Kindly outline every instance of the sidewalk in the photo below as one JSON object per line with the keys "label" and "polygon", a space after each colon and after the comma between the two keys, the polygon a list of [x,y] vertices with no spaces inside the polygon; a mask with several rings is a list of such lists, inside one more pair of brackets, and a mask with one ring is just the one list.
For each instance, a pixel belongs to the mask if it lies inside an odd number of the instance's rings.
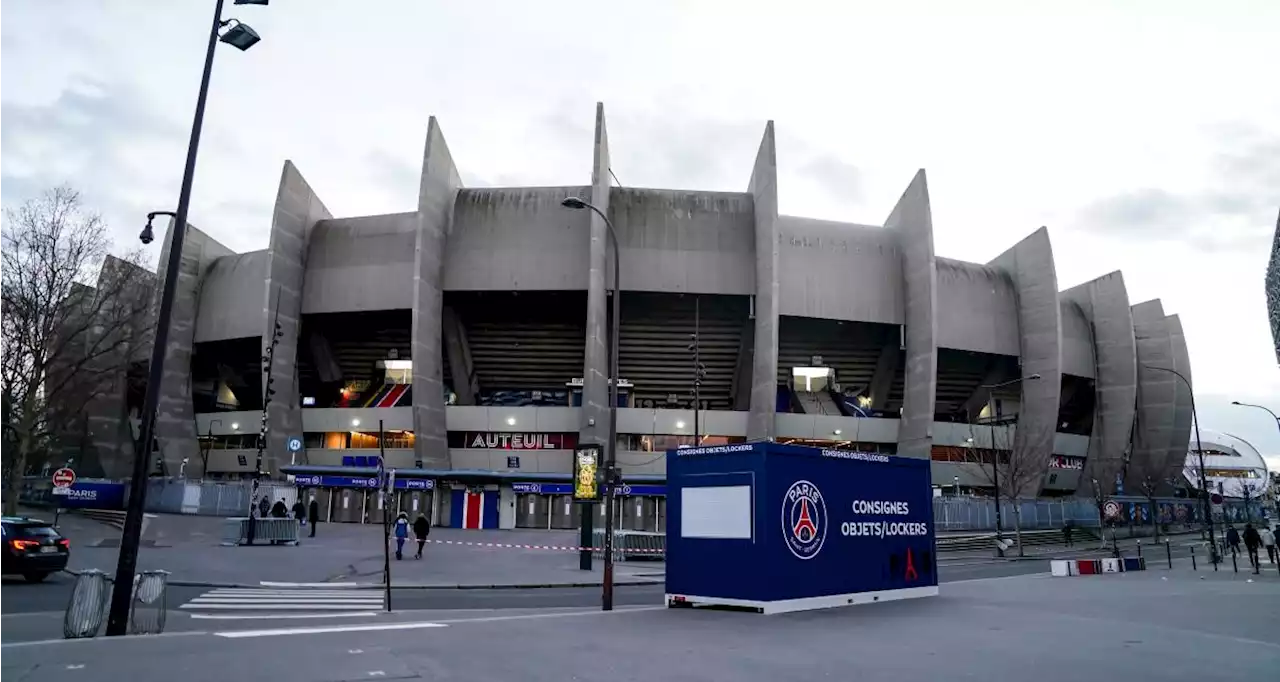
{"label": "sidewalk", "polygon": [[[299,546],[221,547],[222,518],[159,515],[150,523],[138,561],[139,570],[169,570],[171,584],[209,586],[258,586],[261,582],[381,584],[384,561],[381,525],[321,524],[314,539],[305,528]],[[403,561],[394,559],[394,537],[391,541],[391,569],[393,586],[442,589],[592,586],[601,584],[603,561],[595,558],[592,571],[580,571],[577,551],[540,547],[573,547],[578,543],[576,531],[485,531],[433,528],[422,560],[412,559],[417,544],[410,538]],[[118,546],[94,547],[95,542],[119,536],[113,529],[82,519],[64,527],[74,546],[68,570],[100,569],[113,574],[118,556]],[[659,561],[628,561],[615,564],[615,579],[618,584],[661,583],[664,564]]]}

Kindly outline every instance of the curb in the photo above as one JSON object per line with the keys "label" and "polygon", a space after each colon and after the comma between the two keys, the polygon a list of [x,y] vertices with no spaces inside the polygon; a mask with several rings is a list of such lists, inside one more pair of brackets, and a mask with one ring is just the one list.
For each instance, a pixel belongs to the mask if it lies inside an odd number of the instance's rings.
{"label": "curb", "polygon": [[[558,583],[496,584],[412,584],[397,585],[393,583],[392,588],[398,590],[509,590],[599,587],[603,585],[602,581],[590,582]],[[167,580],[167,586],[225,589],[265,589],[261,584],[224,582],[177,580]],[[303,590],[312,589],[357,590],[385,589],[383,583],[369,583],[344,584],[336,583],[331,587],[322,588],[314,587],[300,587],[292,589]],[[634,586],[648,586],[665,584],[664,580],[653,579],[618,582],[613,583],[615,588]],[[81,575],[79,571],[64,568],[65,573],[75,576]]]}

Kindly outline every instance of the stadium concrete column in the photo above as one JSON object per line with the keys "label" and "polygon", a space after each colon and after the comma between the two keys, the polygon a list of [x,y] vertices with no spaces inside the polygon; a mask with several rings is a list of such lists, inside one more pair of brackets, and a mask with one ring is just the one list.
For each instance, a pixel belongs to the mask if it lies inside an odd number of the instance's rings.
{"label": "stadium concrete column", "polygon": [[148,311],[135,320],[127,344],[115,352],[102,356],[90,363],[90,368],[104,385],[104,389],[92,397],[84,407],[84,414],[89,450],[76,457],[75,468],[85,476],[95,476],[95,464],[101,467],[100,475],[110,478],[126,478],[130,475],[139,435],[134,429],[127,409],[128,367],[136,363],[148,363],[154,334],[154,313],[150,308],[155,304],[158,281],[155,275],[141,267],[112,256],[106,256],[96,285],[99,292],[116,290],[117,277],[134,277],[131,289],[121,294],[135,304],[147,304]]}
{"label": "stadium concrete column", "polygon": [[[270,372],[274,381],[271,385],[275,392],[268,407],[268,432],[264,454],[264,470],[278,475],[280,464],[288,462],[286,442],[291,437],[302,437],[302,423],[296,371],[301,316],[302,294],[306,270],[306,258],[311,232],[318,221],[332,219],[331,214],[291,161],[285,161],[273,214],[269,244],[264,296],[264,310],[261,355],[265,358],[274,331],[273,326],[278,321],[281,331]],[[264,389],[268,385],[265,365],[262,370]]]}
{"label": "stadium concrete column", "polygon": [[1280,213],[1278,213],[1271,251],[1264,279],[1264,287],[1270,328],[1277,362],[1280,363]]}
{"label": "stadium concrete column", "polygon": [[883,225],[895,233],[902,262],[903,282],[905,359],[904,378],[904,396],[899,429],[897,455],[929,460],[932,450],[932,434],[937,376],[937,298],[936,285],[937,275],[929,196],[925,171],[921,169],[916,174]]}
{"label": "stadium concrete column", "polygon": [[[154,432],[168,475],[177,475],[183,459],[188,459],[186,474],[190,476],[202,476],[191,389],[191,363],[200,287],[204,274],[215,259],[235,252],[188,224],[183,244],[174,300]],[[164,283],[173,231],[173,222],[171,218],[159,263],[158,282]],[[161,288],[157,285],[154,306],[158,308]]]}
{"label": "stadium concrete column", "polygon": [[1193,398],[1192,394],[1194,382],[1183,328],[1178,314],[1165,317],[1170,339],[1172,364],[1168,366],[1185,377],[1190,386],[1179,380],[1175,381],[1174,411],[1167,454],[1165,458],[1164,475],[1161,485],[1165,493],[1172,493],[1172,487],[1167,481],[1171,478],[1179,478],[1190,446],[1193,415]]}
{"label": "stadium concrete column", "polygon": [[[1041,227],[988,264],[1003,271],[1013,280],[1017,304],[1020,339],[1021,378],[1039,374],[1039,381],[1022,381],[1021,386],[1021,402],[1013,445],[1014,453],[1028,453],[1043,463],[1043,470],[1048,471],[1058,422],[1061,386],[1061,348],[1062,344],[1061,315],[1055,264],[1047,228]],[[1010,491],[1015,494],[1025,491]]]}
{"label": "stadium concrete column", "polygon": [[415,456],[428,468],[452,468],[448,448],[442,367],[443,303],[442,291],[444,254],[448,236],[452,226],[457,195],[463,185],[436,118],[432,116],[429,120],[424,152],[418,206],[418,222],[415,244],[414,290],[411,335],[412,339],[413,423],[415,434]]}
{"label": "stadium concrete column", "polygon": [[[609,395],[609,311],[608,281],[609,270],[607,225],[602,217],[593,211],[587,211],[590,220],[587,270],[588,274],[582,397],[582,408],[580,412],[579,442],[606,446],[610,426]],[[611,187],[610,161],[607,131],[602,103],[596,104],[590,203],[607,214],[609,210]]]}
{"label": "stadium concrete column", "polygon": [[[1154,299],[1131,306],[1136,353],[1137,389],[1136,414],[1131,461],[1140,461],[1140,470],[1146,472],[1163,469],[1174,424],[1177,398],[1177,377],[1169,372],[1150,368],[1176,369],[1173,357],[1173,348],[1161,301]],[[1126,480],[1127,492],[1135,490],[1136,480]]]}
{"label": "stadium concrete column", "polygon": [[[1077,305],[1089,323],[1095,357],[1095,413],[1086,462],[1088,473],[1098,481],[1104,495],[1114,494],[1116,474],[1123,470],[1133,431],[1137,397],[1137,363],[1133,317],[1122,272],[1116,271],[1062,292],[1061,298]],[[1088,481],[1082,481],[1081,490],[1089,491]]]}
{"label": "stadium concrete column", "polygon": [[747,430],[747,440],[772,440],[776,433],[779,315],[778,311],[779,285],[778,271],[779,253],[776,146],[773,121],[768,121],[760,145],[747,191],[752,195],[754,210],[756,283],[754,341],[750,402]]}
{"label": "stadium concrete column", "polygon": [[453,389],[459,405],[475,405],[479,386],[475,376],[464,326],[454,310],[449,306],[442,306],[443,339],[449,364]]}

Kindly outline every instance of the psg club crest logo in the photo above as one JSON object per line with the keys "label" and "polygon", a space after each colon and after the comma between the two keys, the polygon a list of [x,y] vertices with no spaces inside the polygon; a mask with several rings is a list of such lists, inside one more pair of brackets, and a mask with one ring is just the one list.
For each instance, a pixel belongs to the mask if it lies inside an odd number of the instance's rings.
{"label": "psg club crest logo", "polygon": [[816,556],[821,550],[827,530],[827,511],[822,494],[814,484],[805,480],[800,480],[791,485],[784,498],[781,519],[784,538],[791,553],[799,559],[807,560]]}

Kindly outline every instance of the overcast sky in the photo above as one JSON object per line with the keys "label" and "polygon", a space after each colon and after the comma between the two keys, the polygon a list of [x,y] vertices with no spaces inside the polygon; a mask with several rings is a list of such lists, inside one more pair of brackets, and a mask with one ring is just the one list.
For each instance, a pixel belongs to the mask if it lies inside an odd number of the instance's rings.
{"label": "overcast sky", "polygon": [[[1115,269],[1123,269],[1132,303],[1157,297],[1186,327],[1202,425],[1246,437],[1280,466],[1280,432],[1264,412],[1230,406],[1233,399],[1280,408],[1280,370],[1266,321],[1263,275],[1280,204],[1280,2],[1251,2],[931,2],[733,3],[380,0],[274,0],[269,7],[227,7],[264,37],[250,52],[218,49],[190,221],[237,251],[265,249],[282,162],[291,158],[335,216],[413,211],[427,116],[436,114],[467,185],[568,185],[589,183],[594,103],[605,102],[614,170],[623,185],[744,191],[765,120],[777,121],[780,207],[787,214],[881,224],[917,167],[929,172],[937,254],[984,263],[1041,225],[1049,226],[1062,290]],[[109,220],[122,247],[133,245],[147,210],[170,209],[176,201],[213,0],[4,0],[3,9],[0,188],[7,207],[62,181],[72,184]]]}

